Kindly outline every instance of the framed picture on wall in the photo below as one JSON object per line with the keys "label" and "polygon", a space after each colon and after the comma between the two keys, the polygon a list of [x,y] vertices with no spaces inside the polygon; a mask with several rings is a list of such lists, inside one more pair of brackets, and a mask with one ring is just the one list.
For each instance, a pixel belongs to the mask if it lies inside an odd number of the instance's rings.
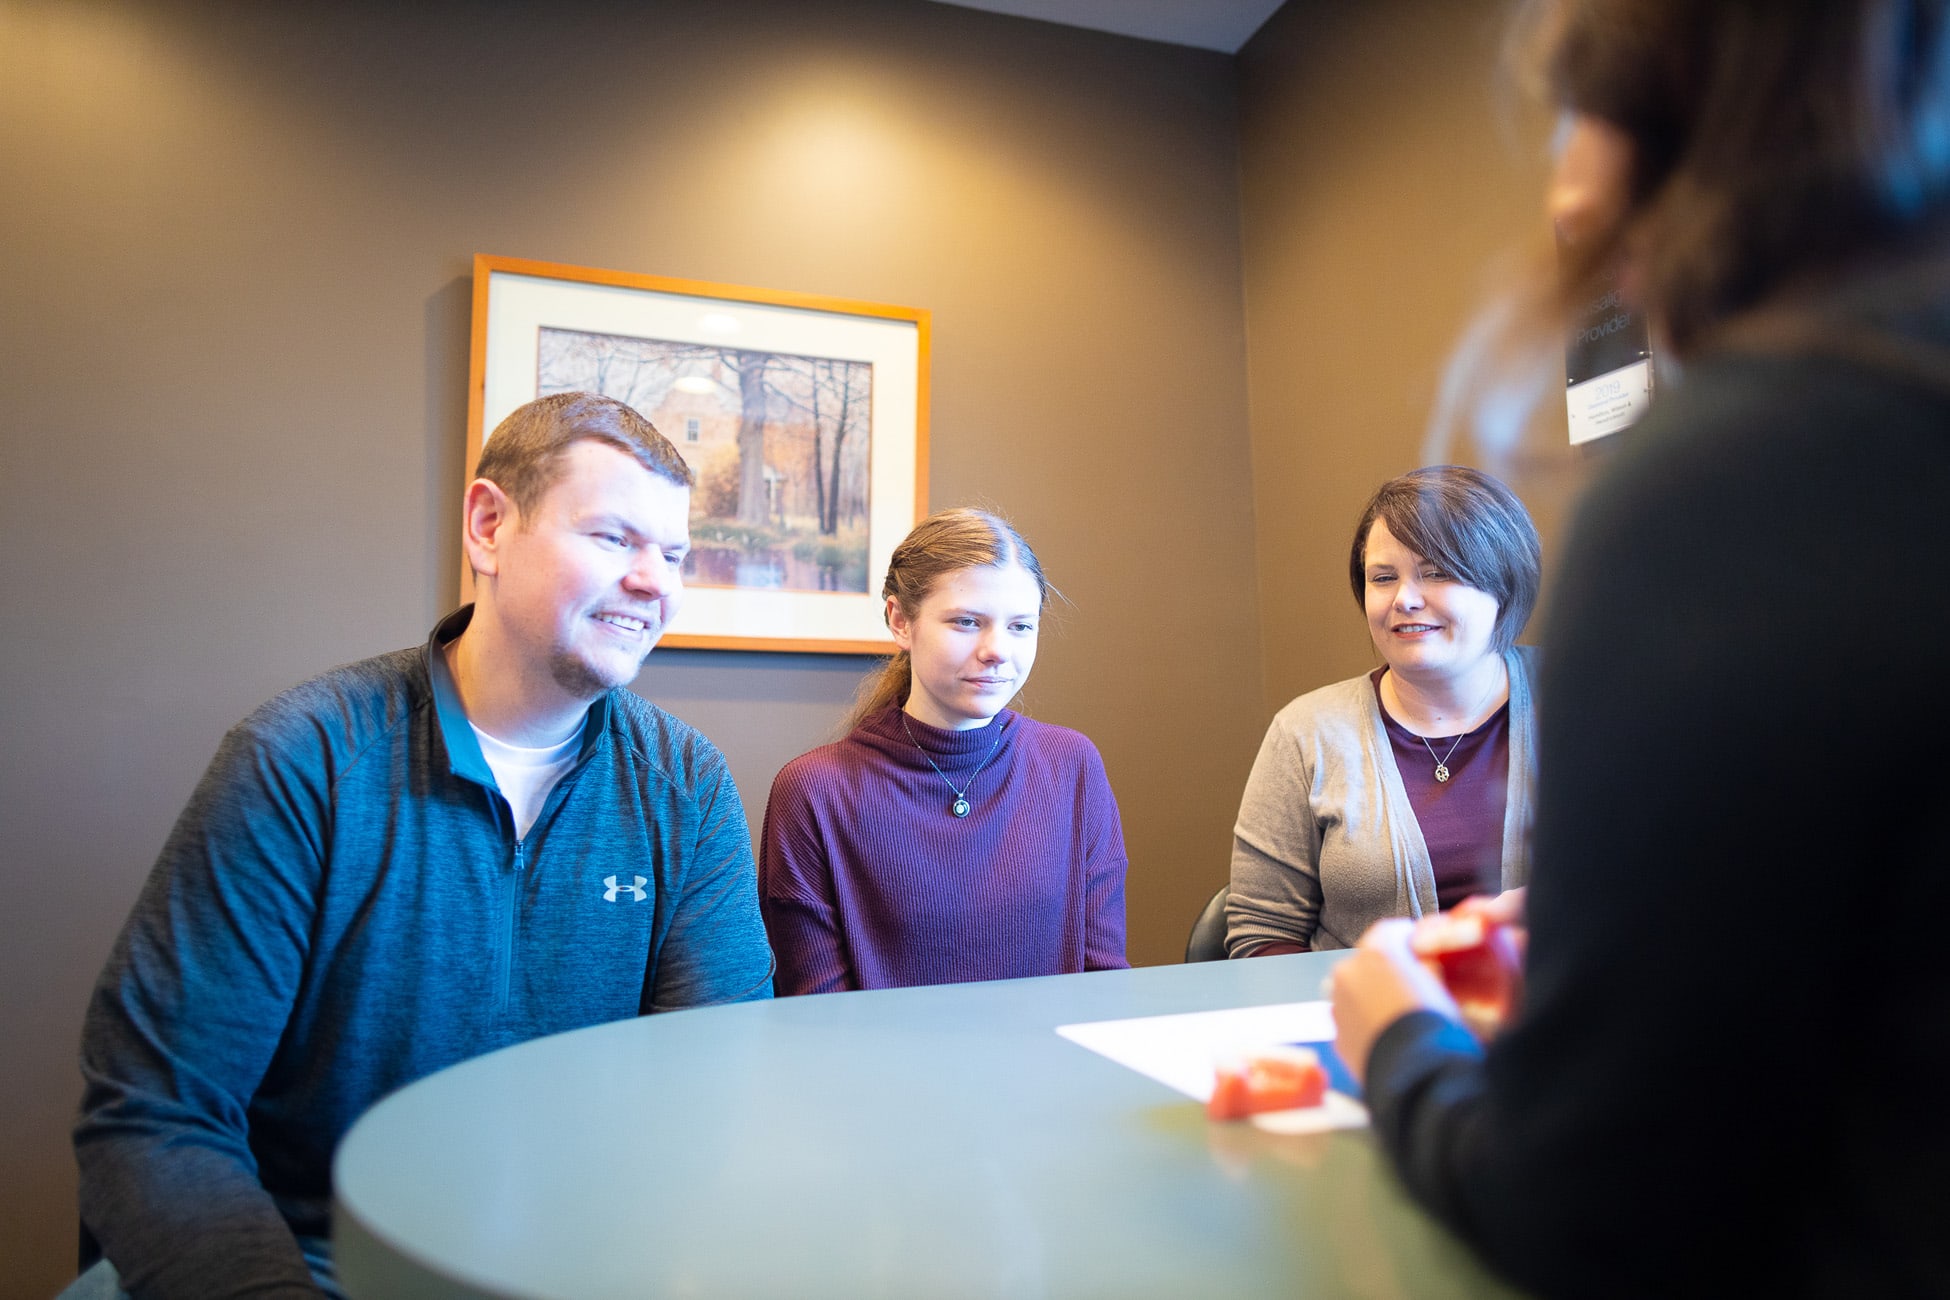
{"label": "framed picture on wall", "polygon": [[913,308],[477,254],[475,259],[467,466],[471,472],[491,431],[507,414],[538,396],[572,390],[595,391],[633,406],[676,446],[694,472],[685,603],[661,645],[692,648],[874,654],[891,648],[878,589],[894,547],[926,509],[929,313]]}

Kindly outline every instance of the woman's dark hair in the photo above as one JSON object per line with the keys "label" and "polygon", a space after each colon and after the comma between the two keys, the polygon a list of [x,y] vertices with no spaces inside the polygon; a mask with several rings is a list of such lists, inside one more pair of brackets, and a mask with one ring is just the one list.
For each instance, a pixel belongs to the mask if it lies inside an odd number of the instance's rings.
{"label": "woman's dark hair", "polygon": [[[1046,604],[1052,590],[1033,550],[1019,532],[999,515],[971,508],[953,508],[934,513],[918,523],[892,553],[882,592],[883,602],[891,597],[910,620],[918,616],[920,606],[944,577],[963,568],[1021,565],[1038,583],[1041,602]],[[908,652],[900,649],[862,685],[846,724],[848,732],[888,705],[905,703],[911,683],[911,661]]]}
{"label": "woman's dark hair", "polygon": [[1491,644],[1498,653],[1507,650],[1521,633],[1537,600],[1541,577],[1539,538],[1528,511],[1500,480],[1473,468],[1451,465],[1421,468],[1384,483],[1367,502],[1354,534],[1349,561],[1351,587],[1357,604],[1365,606],[1367,540],[1377,518],[1397,540],[1459,582],[1492,595],[1499,605]]}
{"label": "woman's dark hair", "polygon": [[1813,284],[1876,253],[1899,251],[1943,232],[1950,199],[1950,0],[1559,0],[1544,7],[1539,28],[1547,83],[1560,106],[1610,122],[1631,138],[1636,156],[1626,215],[1611,237],[1575,250],[1566,293],[1577,302],[1602,282],[1620,249],[1629,243],[1644,285],[1643,300],[1682,356],[1720,321],[1797,284]]}

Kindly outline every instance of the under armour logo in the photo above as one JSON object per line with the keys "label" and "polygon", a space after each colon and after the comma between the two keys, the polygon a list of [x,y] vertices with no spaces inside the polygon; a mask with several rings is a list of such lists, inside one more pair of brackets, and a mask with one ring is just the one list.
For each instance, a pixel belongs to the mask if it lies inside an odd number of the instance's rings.
{"label": "under armour logo", "polygon": [[631,894],[631,901],[638,902],[646,901],[647,893],[643,886],[647,881],[647,877],[640,875],[633,876],[633,884],[625,885],[619,884],[617,875],[609,875],[604,878],[606,888],[603,895],[605,901],[613,903],[619,901],[619,894],[626,892]]}

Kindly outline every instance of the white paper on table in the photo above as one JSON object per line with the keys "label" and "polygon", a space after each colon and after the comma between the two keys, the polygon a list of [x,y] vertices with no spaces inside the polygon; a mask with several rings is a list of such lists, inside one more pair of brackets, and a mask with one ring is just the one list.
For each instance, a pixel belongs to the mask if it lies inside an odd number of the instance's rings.
{"label": "white paper on table", "polygon": [[[1336,1034],[1330,1004],[1324,1000],[1064,1025],[1056,1028],[1057,1034],[1204,1103],[1211,1096],[1218,1061],[1285,1044],[1330,1042]],[[1337,1091],[1330,1091],[1321,1106],[1252,1116],[1254,1125],[1275,1133],[1304,1133],[1363,1126],[1368,1122],[1366,1107]]]}

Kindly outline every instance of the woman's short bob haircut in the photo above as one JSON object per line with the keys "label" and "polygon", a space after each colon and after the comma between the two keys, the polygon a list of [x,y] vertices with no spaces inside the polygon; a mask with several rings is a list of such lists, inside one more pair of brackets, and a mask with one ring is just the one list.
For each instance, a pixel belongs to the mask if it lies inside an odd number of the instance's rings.
{"label": "woman's short bob haircut", "polygon": [[1457,581],[1493,596],[1499,605],[1491,644],[1498,653],[1510,649],[1526,625],[1539,593],[1541,574],[1539,536],[1522,502],[1499,479],[1469,467],[1450,465],[1418,469],[1384,483],[1367,503],[1354,534],[1349,559],[1350,583],[1356,602],[1366,608],[1366,542],[1377,518],[1399,542]]}
{"label": "woman's short bob haircut", "polygon": [[1940,247],[1950,209],[1950,0],[1546,0],[1532,10],[1533,42],[1552,96],[1561,107],[1610,122],[1630,138],[1636,159],[1621,227],[1573,252],[1570,301],[1602,281],[1617,250],[1629,246],[1643,282],[1643,297],[1679,356],[1706,340],[1718,323],[1796,285],[1818,289],[1821,277],[1850,273],[1864,259]]}

